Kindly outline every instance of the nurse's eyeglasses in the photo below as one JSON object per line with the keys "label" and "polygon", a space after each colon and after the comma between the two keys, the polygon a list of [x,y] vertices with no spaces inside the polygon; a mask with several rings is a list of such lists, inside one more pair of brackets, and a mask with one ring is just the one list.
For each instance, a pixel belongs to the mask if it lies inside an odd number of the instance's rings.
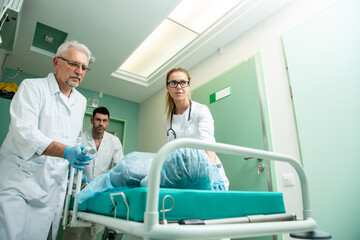
{"label": "nurse's eyeglasses", "polygon": [[81,68],[83,72],[84,71],[90,71],[89,67],[88,69],[87,66],[83,65],[80,64],[80,63],[68,60],[62,57],[58,56],[56,57],[64,61],[66,61],[71,68],[76,69]]}
{"label": "nurse's eyeglasses", "polygon": [[182,81],[178,82],[173,80],[174,81],[171,81],[167,82],[167,85],[172,88],[177,88],[178,84],[179,85],[183,88],[188,87],[189,85],[189,81]]}

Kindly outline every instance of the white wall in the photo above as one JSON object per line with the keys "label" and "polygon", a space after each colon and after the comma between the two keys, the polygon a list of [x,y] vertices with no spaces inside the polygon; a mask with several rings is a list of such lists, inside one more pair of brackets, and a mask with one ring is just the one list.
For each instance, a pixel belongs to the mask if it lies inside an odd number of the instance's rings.
{"label": "white wall", "polygon": [[156,94],[144,101],[140,105],[139,116],[138,135],[138,139],[137,150],[144,152],[157,152],[167,141],[166,130],[163,124],[163,119],[165,111],[165,96],[166,92],[165,87],[165,78],[164,81],[164,89],[160,91]]}
{"label": "white wall", "polygon": [[[287,75],[281,40],[281,35],[334,4],[339,0],[293,0],[291,3],[250,30],[231,43],[226,46],[218,46],[223,48],[223,55],[215,53],[207,59],[190,70],[192,81],[192,88],[195,88],[238,63],[260,51],[262,60],[270,123],[271,133],[272,151],[277,152],[284,153],[300,159],[295,125]],[[138,147],[138,151],[157,151],[159,147],[166,142],[165,131],[161,121],[157,122],[159,118],[156,114],[163,114],[165,90],[162,90],[153,96],[140,104]],[[288,212],[295,212],[298,216],[302,216],[301,209],[300,193],[298,179],[296,179],[295,187],[283,187],[282,182],[282,174],[293,172],[292,168],[285,164],[276,164],[276,168],[278,191],[284,192],[285,204]]]}

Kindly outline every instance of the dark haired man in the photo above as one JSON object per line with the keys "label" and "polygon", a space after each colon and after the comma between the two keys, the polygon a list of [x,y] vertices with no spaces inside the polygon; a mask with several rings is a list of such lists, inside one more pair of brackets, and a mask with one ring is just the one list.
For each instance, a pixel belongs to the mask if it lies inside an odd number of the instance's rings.
{"label": "dark haired man", "polygon": [[[92,129],[87,131],[82,134],[82,146],[89,146],[97,150],[94,155],[89,154],[93,159],[89,165],[85,166],[84,172],[90,182],[91,181],[100,175],[106,172],[111,168],[119,161],[123,158],[122,146],[119,138],[111,134],[106,131],[110,121],[110,114],[107,108],[103,107],[99,107],[93,110],[93,115],[91,119]],[[84,228],[66,228],[64,235],[64,239],[78,239],[79,235],[81,235],[81,239],[96,239],[96,234],[100,232],[104,226],[96,225],[94,227]]]}

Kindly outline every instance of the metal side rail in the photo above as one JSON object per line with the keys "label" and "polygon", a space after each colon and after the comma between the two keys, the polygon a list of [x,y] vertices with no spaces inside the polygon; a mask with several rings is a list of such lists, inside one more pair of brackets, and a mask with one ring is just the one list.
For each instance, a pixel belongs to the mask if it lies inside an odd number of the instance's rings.
{"label": "metal side rail", "polygon": [[[146,210],[144,214],[144,222],[136,222],[95,214],[82,212],[78,212],[75,206],[73,214],[83,221],[87,221],[101,224],[111,229],[148,240],[153,239],[208,239],[231,238],[240,238],[301,232],[312,233],[316,232],[316,223],[312,216],[307,178],[301,165],[293,158],[287,155],[249,148],[219,143],[206,143],[202,141],[193,139],[182,138],[170,142],[163,146],[157,153],[150,168],[148,189],[147,194]],[[235,155],[239,155],[245,157],[260,158],[275,161],[286,162],[295,168],[300,180],[303,206],[303,220],[272,222],[250,223],[213,224],[209,225],[189,225],[159,224],[159,214],[158,210],[160,178],[161,169],[166,157],[174,150],[181,147],[195,148]]]}

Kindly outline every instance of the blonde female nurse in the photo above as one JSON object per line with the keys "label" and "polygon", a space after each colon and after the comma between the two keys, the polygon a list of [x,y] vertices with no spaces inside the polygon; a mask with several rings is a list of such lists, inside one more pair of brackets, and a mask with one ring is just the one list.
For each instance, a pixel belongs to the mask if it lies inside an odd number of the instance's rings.
{"label": "blonde female nurse", "polygon": [[[215,142],[214,133],[214,121],[210,112],[207,106],[190,100],[188,97],[190,86],[190,77],[187,70],[180,68],[173,68],[167,73],[166,82],[166,87],[167,91],[166,98],[166,114],[164,119],[164,123],[167,129],[168,142],[177,138],[195,138],[207,142]],[[213,190],[228,190],[229,183],[221,163],[215,152],[207,151],[206,152],[210,159],[212,166],[213,178],[213,182],[212,186]]]}

